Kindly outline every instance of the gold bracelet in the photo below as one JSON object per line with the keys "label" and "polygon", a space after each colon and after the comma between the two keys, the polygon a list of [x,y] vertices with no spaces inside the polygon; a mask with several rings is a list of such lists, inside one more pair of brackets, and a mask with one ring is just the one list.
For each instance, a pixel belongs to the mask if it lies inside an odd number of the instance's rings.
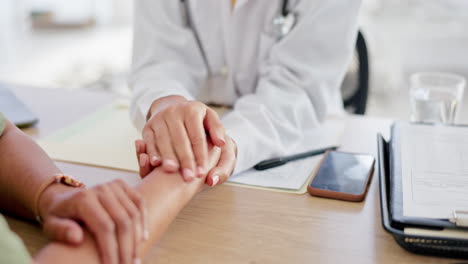
{"label": "gold bracelet", "polygon": [[42,183],[36,192],[34,198],[34,209],[35,219],[41,224],[43,221],[39,213],[39,200],[41,196],[48,187],[55,183],[60,183],[70,187],[81,188],[86,186],[81,182],[77,180],[70,176],[66,175],[62,173],[58,173],[53,175],[50,179]]}

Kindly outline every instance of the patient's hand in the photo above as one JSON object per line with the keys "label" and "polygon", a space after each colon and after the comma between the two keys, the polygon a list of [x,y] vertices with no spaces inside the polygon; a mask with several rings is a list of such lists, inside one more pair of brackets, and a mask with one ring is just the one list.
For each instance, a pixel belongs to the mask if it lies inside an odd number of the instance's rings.
{"label": "patient's hand", "polygon": [[84,225],[94,237],[98,247],[102,263],[137,263],[140,254],[139,249],[142,242],[148,235],[146,219],[146,209],[140,194],[120,179],[109,183],[99,185],[89,189],[75,189],[65,192],[60,189],[64,185],[51,185],[41,197],[40,206],[40,213],[44,220],[44,232],[53,238],[53,239],[77,245],[83,241],[84,231],[80,224]]}
{"label": "patient's hand", "polygon": [[[214,164],[217,166],[210,170],[206,179],[206,184],[210,186],[214,186],[225,182],[233,172],[235,166],[237,151],[237,147],[234,141],[228,136],[226,136],[226,141],[225,145],[221,149],[221,154],[217,161]],[[150,161],[149,155],[147,154],[145,141],[141,140],[136,140],[135,143],[137,159],[138,159],[140,176],[143,178],[147,176],[152,170],[161,165],[153,166]],[[211,143],[209,147],[214,147]]]}

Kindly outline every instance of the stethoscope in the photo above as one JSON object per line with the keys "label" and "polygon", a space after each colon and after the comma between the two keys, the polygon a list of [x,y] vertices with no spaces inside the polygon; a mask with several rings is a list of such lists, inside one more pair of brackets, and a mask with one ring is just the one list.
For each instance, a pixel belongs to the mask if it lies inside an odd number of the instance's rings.
{"label": "stethoscope", "polygon": [[[276,40],[280,40],[290,33],[296,24],[298,15],[290,10],[289,9],[289,0],[283,0],[282,3],[280,13],[273,19],[272,23],[271,34]],[[187,25],[194,33],[194,36],[196,41],[208,73],[211,74],[211,72],[205,51],[204,50],[200,40],[199,35],[196,29],[193,25],[193,22],[191,17],[189,5],[187,0],[181,0],[183,7]]]}
{"label": "stethoscope", "polygon": [[273,25],[272,30],[273,28],[273,35],[277,40],[281,39],[290,33],[297,21],[297,14],[289,10],[289,0],[283,0],[280,14],[274,18],[272,23]]}

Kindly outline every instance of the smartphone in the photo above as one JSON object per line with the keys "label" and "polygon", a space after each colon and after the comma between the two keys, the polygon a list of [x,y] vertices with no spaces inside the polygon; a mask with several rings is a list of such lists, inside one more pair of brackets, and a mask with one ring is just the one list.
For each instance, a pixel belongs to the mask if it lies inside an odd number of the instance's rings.
{"label": "smartphone", "polygon": [[38,118],[26,105],[17,98],[13,92],[8,89],[5,85],[0,85],[0,111],[13,123],[18,127],[23,128],[31,126],[38,122]]}
{"label": "smartphone", "polygon": [[374,169],[375,159],[373,156],[365,154],[359,154],[336,151],[329,151],[324,156],[315,175],[308,186],[308,191],[311,195],[342,200],[358,202],[364,200]]}

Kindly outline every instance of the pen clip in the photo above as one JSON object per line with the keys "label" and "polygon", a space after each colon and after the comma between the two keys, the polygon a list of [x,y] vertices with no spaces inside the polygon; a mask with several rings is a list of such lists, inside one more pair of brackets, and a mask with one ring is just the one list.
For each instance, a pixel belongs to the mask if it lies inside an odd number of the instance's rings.
{"label": "pen clip", "polygon": [[456,226],[461,227],[468,227],[468,211],[458,210],[454,210],[453,212],[453,216],[450,220],[450,222],[455,223]]}

